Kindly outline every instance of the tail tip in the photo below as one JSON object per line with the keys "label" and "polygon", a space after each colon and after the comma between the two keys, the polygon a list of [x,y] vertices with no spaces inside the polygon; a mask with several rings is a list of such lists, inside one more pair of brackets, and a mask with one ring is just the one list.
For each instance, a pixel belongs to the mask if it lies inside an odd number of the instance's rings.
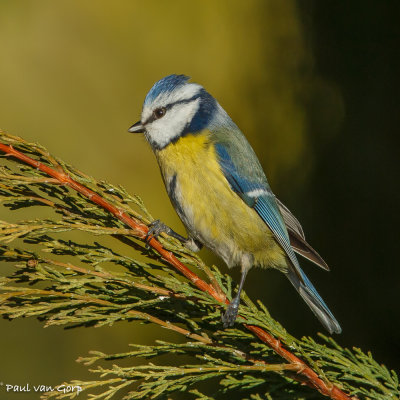
{"label": "tail tip", "polygon": [[331,320],[330,319],[329,324],[324,324],[324,325],[330,334],[340,334],[342,333],[342,329],[338,322],[335,320]]}

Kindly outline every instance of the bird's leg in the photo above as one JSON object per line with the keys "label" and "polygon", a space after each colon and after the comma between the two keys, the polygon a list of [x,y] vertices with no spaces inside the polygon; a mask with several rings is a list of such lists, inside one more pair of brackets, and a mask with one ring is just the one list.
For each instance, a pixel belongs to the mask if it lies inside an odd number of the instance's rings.
{"label": "bird's leg", "polygon": [[174,231],[158,219],[149,224],[149,227],[150,226],[145,238],[146,245],[148,248],[149,244],[149,240],[150,241],[152,237],[158,239],[158,237],[162,232],[166,233],[170,236],[173,237],[178,240],[182,243],[185,243],[188,239],[185,238]]}
{"label": "bird's leg", "polygon": [[158,240],[158,236],[162,233],[166,233],[170,236],[178,240],[186,247],[193,251],[199,251],[203,245],[193,238],[186,238],[180,235],[174,231],[169,227],[159,220],[156,220],[150,223],[150,227],[147,234],[145,238],[146,247],[149,247],[149,242],[153,236]]}
{"label": "bird's leg", "polygon": [[231,327],[233,326],[235,321],[237,317],[240,300],[240,297],[241,293],[247,273],[249,269],[250,268],[242,268],[241,278],[237,294],[236,295],[231,301],[228,306],[225,313],[222,316],[222,320],[224,328]]}

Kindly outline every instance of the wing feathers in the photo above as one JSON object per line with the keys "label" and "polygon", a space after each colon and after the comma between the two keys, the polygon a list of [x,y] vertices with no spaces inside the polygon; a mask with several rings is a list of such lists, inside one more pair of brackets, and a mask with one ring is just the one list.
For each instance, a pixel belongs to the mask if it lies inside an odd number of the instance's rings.
{"label": "wing feathers", "polygon": [[[277,241],[285,251],[287,256],[291,263],[286,274],[288,278],[317,317],[330,333],[340,333],[342,329],[314,287],[301,269],[294,252],[295,251],[312,261],[323,268],[328,269],[327,265],[318,254],[304,239],[304,233],[300,224],[297,220],[284,205],[277,200],[270,190],[266,180],[258,179],[253,175],[247,176],[239,173],[229,154],[222,144],[217,144],[216,149],[220,159],[220,165],[223,172],[231,187],[246,203],[250,207],[254,209],[271,230]],[[257,163],[252,165],[262,171],[260,166]]]}
{"label": "wing feathers", "polygon": [[297,219],[290,211],[280,200],[275,197],[276,201],[285,223],[288,229],[294,231],[304,239],[305,239],[305,235],[301,225],[299,221]]}
{"label": "wing feathers", "polygon": [[216,144],[216,149],[220,159],[220,165],[225,176],[233,189],[242,199],[248,206],[254,208],[263,220],[267,223],[274,233],[279,243],[285,250],[294,265],[297,265],[297,260],[293,252],[293,250],[325,270],[329,270],[328,266],[318,253],[306,242],[304,232],[300,223],[297,219],[283,203],[276,198],[270,190],[267,183],[262,181],[255,181],[240,175],[225,147],[221,144]]}
{"label": "wing feathers", "polygon": [[294,251],[323,269],[329,271],[330,269],[329,267],[319,254],[302,238],[295,232],[290,230],[290,227],[288,230],[291,245]]}
{"label": "wing feathers", "polygon": [[323,269],[330,270],[327,264],[317,252],[306,242],[304,232],[300,223],[297,219],[283,203],[279,199],[275,198],[289,234],[290,243],[294,251]]}

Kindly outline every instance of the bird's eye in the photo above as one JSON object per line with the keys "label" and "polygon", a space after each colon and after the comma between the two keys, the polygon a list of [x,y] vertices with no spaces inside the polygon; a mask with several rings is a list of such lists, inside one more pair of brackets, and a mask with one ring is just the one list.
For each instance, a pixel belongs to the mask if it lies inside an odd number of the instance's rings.
{"label": "bird's eye", "polygon": [[154,110],[153,114],[156,119],[159,119],[163,117],[166,113],[166,108],[164,107],[160,107],[162,108],[158,108]]}

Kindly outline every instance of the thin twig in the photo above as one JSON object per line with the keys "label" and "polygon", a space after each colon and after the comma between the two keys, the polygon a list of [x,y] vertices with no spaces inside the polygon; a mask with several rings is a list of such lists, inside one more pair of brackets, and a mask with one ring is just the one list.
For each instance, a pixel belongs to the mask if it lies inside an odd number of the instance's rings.
{"label": "thin twig", "polygon": [[129,282],[115,278],[115,276],[106,272],[102,272],[88,269],[82,267],[76,266],[70,263],[65,263],[49,259],[43,259],[42,261],[48,264],[54,265],[66,268],[68,270],[72,270],[83,274],[95,276],[110,280],[124,284],[129,284],[129,285],[148,292],[155,293],[159,295],[174,298],[186,298],[186,296],[172,292],[171,290],[164,289],[159,287],[142,284],[135,282],[131,280]]}
{"label": "thin twig", "polygon": [[[105,209],[114,215],[114,216],[134,230],[136,238],[145,239],[149,228],[145,225],[129,216],[124,210],[116,207],[108,202],[96,193],[73,179],[62,171],[56,170],[14,149],[11,145],[7,145],[0,143],[0,150],[51,176],[56,179],[61,183],[70,187],[86,197],[91,201]],[[164,249],[160,242],[153,237],[147,243],[161,255],[163,259],[180,271],[186,277],[201,290],[208,293],[219,302],[226,302],[227,300],[220,295],[215,289],[200,278],[182,263],[170,252]]]}
{"label": "thin twig", "polygon": [[[9,293],[0,294],[0,301],[3,301],[11,297],[22,297],[34,295],[50,296],[68,298],[84,303],[92,303],[107,307],[118,308],[123,307],[112,302],[87,295],[81,295],[74,293],[63,293],[58,291],[52,290],[25,288],[23,289],[15,287],[3,286],[1,290],[9,290]],[[127,314],[131,316],[142,320],[149,321],[167,329],[172,330],[196,341],[206,344],[210,344],[213,342],[208,337],[194,334],[187,330],[171,323],[168,321],[164,321],[150,314],[135,310],[128,310]]]}
{"label": "thin twig", "polygon": [[[57,169],[54,169],[16,150],[10,145],[0,143],[0,150],[37,169],[56,179],[62,184],[64,184],[75,190],[86,197],[91,201],[113,214],[114,216],[127,225],[133,230],[135,236],[141,239],[145,238],[149,229],[146,225],[131,217],[122,209],[116,207],[108,202],[96,193],[73,179],[63,171],[57,162]],[[246,328],[283,358],[295,366],[298,375],[293,378],[317,390],[322,394],[336,400],[345,400],[356,399],[356,397],[351,397],[330,382],[322,380],[307,364],[292,353],[283,347],[281,342],[264,330],[257,326],[248,324],[243,324]],[[148,242],[151,247],[158,252],[165,261],[179,271],[199,289],[206,292],[219,302],[228,304],[228,300],[221,290],[215,289],[216,281],[211,285],[207,283],[183,264],[170,252],[163,248],[159,241],[152,237]],[[148,315],[148,320],[164,327],[175,330],[185,330],[181,328],[169,325],[165,326],[165,322]],[[207,339],[199,335],[195,335],[187,331],[187,336],[194,338],[205,343],[210,343]],[[141,318],[145,317],[143,313],[133,311],[137,316]]]}

